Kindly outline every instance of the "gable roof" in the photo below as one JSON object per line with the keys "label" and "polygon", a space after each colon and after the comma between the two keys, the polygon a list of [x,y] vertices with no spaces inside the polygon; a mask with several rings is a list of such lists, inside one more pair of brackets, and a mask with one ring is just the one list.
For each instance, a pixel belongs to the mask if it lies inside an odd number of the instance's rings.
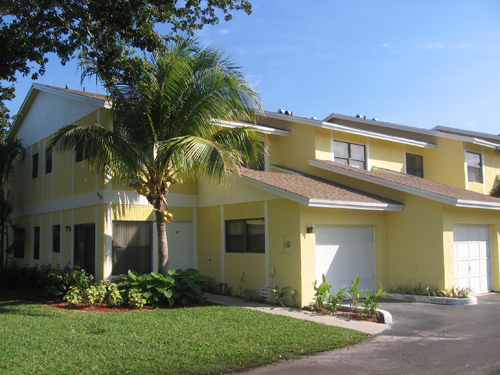
{"label": "gable roof", "polygon": [[485,195],[460,188],[427,179],[405,174],[397,173],[388,174],[369,171],[347,166],[328,160],[309,159],[309,164],[319,168],[372,183],[437,201],[454,206],[460,207],[479,208],[500,210],[500,198]]}
{"label": "gable roof", "polygon": [[300,173],[296,171],[288,169],[289,173],[285,173],[258,171],[242,168],[241,175],[244,182],[258,188],[311,207],[321,207],[355,209],[368,210],[397,211],[402,211],[404,207],[403,204],[384,198],[344,186],[336,183]]}
{"label": "gable roof", "polygon": [[500,135],[496,135],[480,132],[465,130],[456,128],[441,126],[437,126],[430,130],[442,133],[446,133],[467,136],[478,137],[493,142],[500,143]]}
{"label": "gable roof", "polygon": [[79,90],[75,90],[57,87],[55,86],[46,85],[37,83],[34,83],[33,86],[39,88],[45,87],[45,88],[57,90],[63,92],[82,96],[83,97],[96,99],[105,102],[107,101],[107,96],[102,94],[93,93],[85,91]]}

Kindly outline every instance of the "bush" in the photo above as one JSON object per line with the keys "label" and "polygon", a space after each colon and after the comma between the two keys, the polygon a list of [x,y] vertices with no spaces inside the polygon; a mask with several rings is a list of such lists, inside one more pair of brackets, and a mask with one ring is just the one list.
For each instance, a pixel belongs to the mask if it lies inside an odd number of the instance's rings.
{"label": "bush", "polygon": [[40,276],[39,270],[37,266],[30,267],[26,265],[20,266],[13,262],[11,262],[0,268],[0,289],[5,290],[42,289],[42,282]]}
{"label": "bush", "polygon": [[82,292],[94,284],[94,276],[88,273],[83,269],[76,265],[72,268],[68,265],[63,268],[64,269],[52,268],[49,266],[41,266],[41,282],[46,292],[50,295],[56,297],[62,296],[69,290],[71,286],[75,286]]}
{"label": "bush", "polygon": [[97,303],[101,303],[106,298],[107,294],[107,289],[105,285],[101,285],[97,286],[95,285],[91,285],[91,286],[84,290],[83,293],[83,299],[84,303],[88,306],[92,306],[96,304]]}
{"label": "bush", "polygon": [[80,290],[75,286],[71,286],[68,292],[63,298],[63,300],[68,302],[70,306],[74,306],[79,304],[81,302],[82,298],[82,294]]}
{"label": "bush", "polygon": [[202,285],[211,279],[209,277],[200,275],[198,270],[190,268],[185,271],[180,270],[169,270],[168,272],[172,277],[174,281],[174,284],[172,288],[172,296],[174,304],[200,303],[204,303]]}
{"label": "bush", "polygon": [[144,304],[147,302],[140,291],[138,289],[134,288],[130,288],[127,295],[127,305],[131,308],[143,308]]}
{"label": "bush", "polygon": [[118,307],[123,305],[125,301],[118,288],[117,284],[111,283],[107,285],[107,288],[105,300],[105,301],[109,307]]}

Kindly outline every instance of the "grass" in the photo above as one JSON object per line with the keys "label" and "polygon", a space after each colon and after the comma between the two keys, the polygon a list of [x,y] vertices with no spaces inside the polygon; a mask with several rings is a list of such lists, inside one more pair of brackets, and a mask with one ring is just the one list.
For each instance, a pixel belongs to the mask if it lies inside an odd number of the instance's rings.
{"label": "grass", "polygon": [[364,333],[240,308],[217,306],[165,310],[104,313],[73,311],[16,301],[0,302],[0,374],[202,374],[227,372],[270,363],[283,359],[335,349],[359,342],[367,337]]}

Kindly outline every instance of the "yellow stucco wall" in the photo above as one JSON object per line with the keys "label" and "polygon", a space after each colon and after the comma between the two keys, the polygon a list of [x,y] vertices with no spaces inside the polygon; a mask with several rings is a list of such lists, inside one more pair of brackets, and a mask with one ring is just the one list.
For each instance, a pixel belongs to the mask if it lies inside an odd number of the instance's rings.
{"label": "yellow stucco wall", "polygon": [[464,165],[465,161],[464,147],[463,142],[456,140],[442,138],[438,138],[437,149],[425,149],[423,157],[424,167],[424,174],[425,178],[462,188],[466,188],[466,178]]}
{"label": "yellow stucco wall", "polygon": [[198,208],[198,247],[198,266],[200,273],[214,278],[217,282],[221,282],[221,227],[220,206],[208,207]]}
{"label": "yellow stucco wall", "polygon": [[388,288],[401,284],[410,284],[414,285],[422,282],[432,286],[445,287],[443,239],[443,204],[408,194],[405,200],[405,208],[403,212],[387,212],[388,221]]}

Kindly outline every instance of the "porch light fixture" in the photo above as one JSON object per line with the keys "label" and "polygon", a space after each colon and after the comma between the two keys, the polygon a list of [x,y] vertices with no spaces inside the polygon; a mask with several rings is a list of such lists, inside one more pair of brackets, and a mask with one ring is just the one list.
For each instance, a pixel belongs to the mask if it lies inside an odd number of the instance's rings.
{"label": "porch light fixture", "polygon": [[314,233],[314,229],[315,227],[314,223],[311,223],[309,227],[307,227],[307,232],[308,234],[313,233]]}
{"label": "porch light fixture", "polygon": [[71,226],[65,226],[66,233],[67,232],[71,232]]}

